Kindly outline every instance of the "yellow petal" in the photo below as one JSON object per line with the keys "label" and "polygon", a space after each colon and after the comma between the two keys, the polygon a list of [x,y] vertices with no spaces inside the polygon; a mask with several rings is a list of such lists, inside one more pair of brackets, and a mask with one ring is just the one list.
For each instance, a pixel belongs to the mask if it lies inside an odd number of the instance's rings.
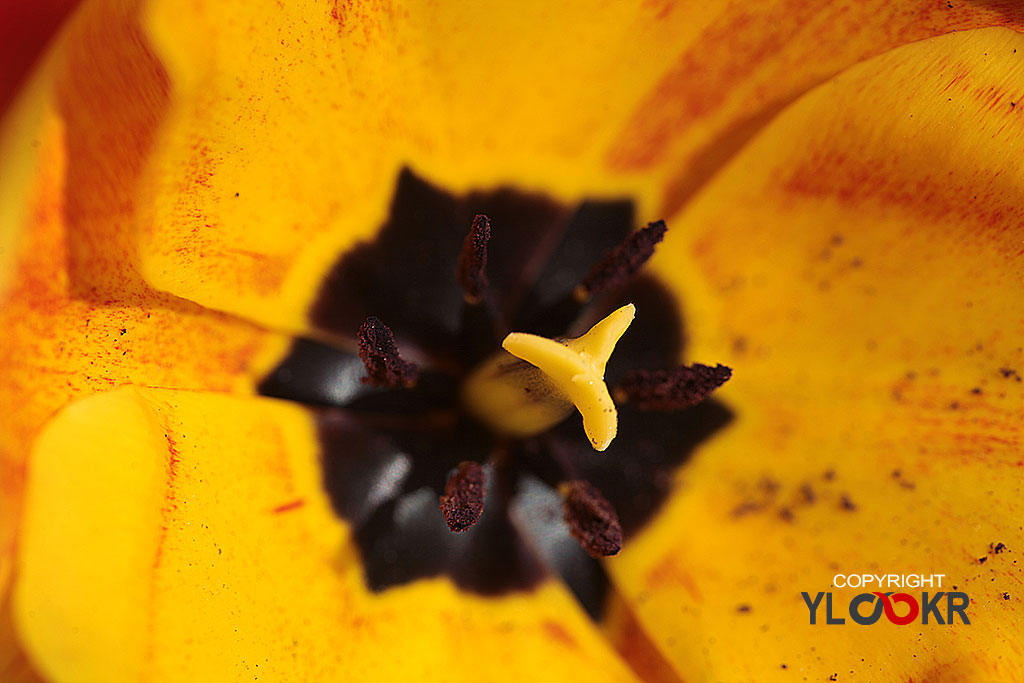
{"label": "yellow petal", "polygon": [[[121,7],[93,7],[76,20],[78,26],[103,26],[98,34],[80,30],[63,37],[15,108],[8,112],[0,142],[0,268],[0,368],[0,563],[0,613],[6,610],[11,558],[16,543],[27,454],[40,426],[71,399],[129,384],[252,393],[255,380],[286,345],[285,338],[150,288],[138,276],[129,239],[138,219],[134,194],[157,102],[146,89],[133,94],[120,91],[137,71],[156,70]],[[136,98],[133,110],[108,108],[118,93]],[[9,655],[0,651],[0,667]],[[69,100],[69,89],[79,95]],[[102,119],[110,129],[95,124]]]}
{"label": "yellow petal", "polygon": [[[717,170],[743,148],[744,144],[796,97],[854,64],[902,45],[955,31],[998,25],[1024,31],[1024,8],[1015,3],[965,2],[919,2],[915,0],[893,0],[886,2],[839,1],[809,4],[800,0],[775,0],[755,3],[714,3],[713,14],[693,39],[681,41],[679,50],[656,84],[634,106],[633,113],[609,150],[605,160],[614,171],[653,172],[664,186],[658,214],[668,215],[679,209]],[[677,4],[674,13],[687,13],[691,8]]]}
{"label": "yellow petal", "polygon": [[371,237],[384,222],[399,169],[410,163],[419,175],[452,190],[491,189],[504,182],[573,202],[587,196],[635,196],[643,220],[671,211],[785,103],[850,64],[894,46],[952,30],[996,24],[1023,25],[1020,9],[990,9],[966,2],[922,8],[916,0],[829,3],[827,7],[788,0],[765,2],[610,3],[596,13],[591,2],[427,3],[356,5],[298,2],[257,7],[239,0],[217,3],[153,2],[146,14],[146,32],[168,73],[171,89],[169,108],[153,151],[145,202],[151,217],[137,235],[142,272],[154,286],[207,305],[294,330],[308,330],[307,312],[331,264],[356,241]]}
{"label": "yellow petal", "polygon": [[[139,250],[146,278],[156,286],[214,307],[293,329],[309,328],[306,313],[329,267],[355,241],[371,237],[385,220],[400,169],[410,162],[417,173],[453,191],[490,188],[506,181],[575,201],[587,194],[622,194],[623,182],[607,178],[601,167],[601,146],[676,48],[679,34],[651,21],[658,9],[613,3],[597,14],[587,2],[552,4],[538,1],[513,6],[412,3],[399,9],[385,5],[352,7],[307,1],[256,10],[242,1],[182,7],[175,2],[154,2],[148,17],[148,29],[172,79],[175,105],[154,158],[154,220],[140,233]],[[693,12],[673,18],[672,26],[691,35],[698,28]]]}
{"label": "yellow petal", "polygon": [[334,516],[322,487],[312,415],[297,406],[270,400],[244,400],[203,393],[124,389],[79,401],[61,412],[45,429],[35,447],[15,597],[18,632],[37,665],[52,681],[315,680],[520,680],[532,678],[630,681],[634,680],[564,589],[549,580],[534,590],[489,600],[462,594],[444,579],[424,580],[381,593],[368,592],[345,525]]}
{"label": "yellow petal", "polygon": [[[608,566],[641,621],[685,679],[786,680],[801,673],[811,679],[922,680],[944,675],[960,680],[1015,680],[1024,675],[1018,635],[1024,627],[1018,554],[1024,543],[1020,520],[1024,338],[1024,228],[1024,121],[1021,110],[1024,37],[1001,28],[956,34],[907,46],[851,69],[790,106],[675,220],[676,229],[654,264],[688,294],[694,357],[718,359],[742,371],[720,395],[737,413],[732,427],[707,445],[680,475],[680,489],[657,522]],[[943,589],[968,592],[970,626],[856,626],[811,625],[800,592],[834,591],[837,614],[860,589],[830,589],[834,574],[871,572],[945,574]],[[1011,552],[993,552],[999,542]]]}

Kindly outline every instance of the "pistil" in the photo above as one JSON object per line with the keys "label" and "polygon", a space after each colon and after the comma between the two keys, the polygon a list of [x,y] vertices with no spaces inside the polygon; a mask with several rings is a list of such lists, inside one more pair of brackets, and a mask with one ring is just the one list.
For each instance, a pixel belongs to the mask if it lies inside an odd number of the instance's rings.
{"label": "pistil", "polygon": [[556,340],[525,333],[509,333],[502,345],[504,350],[484,362],[465,382],[463,392],[464,406],[473,414],[499,432],[512,436],[523,437],[543,433],[568,416],[574,404],[583,417],[584,430],[594,450],[604,451],[617,434],[617,411],[604,381],[605,367],[615,345],[635,317],[635,306],[629,304],[613,312],[580,338],[566,340]]}

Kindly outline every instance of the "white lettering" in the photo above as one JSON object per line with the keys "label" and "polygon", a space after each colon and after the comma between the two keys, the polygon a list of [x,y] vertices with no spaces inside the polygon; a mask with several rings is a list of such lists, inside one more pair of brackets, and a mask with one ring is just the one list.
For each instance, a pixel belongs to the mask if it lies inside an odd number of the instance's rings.
{"label": "white lettering", "polygon": [[856,588],[876,586],[880,589],[885,588],[918,588],[922,587],[935,588],[941,588],[945,574],[879,574],[866,573],[862,574],[835,574],[832,581],[833,586],[837,588]]}

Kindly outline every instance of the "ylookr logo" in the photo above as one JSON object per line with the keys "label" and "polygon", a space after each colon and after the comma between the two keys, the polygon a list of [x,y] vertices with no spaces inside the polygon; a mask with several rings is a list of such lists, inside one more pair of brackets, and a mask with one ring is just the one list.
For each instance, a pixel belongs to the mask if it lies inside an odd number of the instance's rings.
{"label": "ylookr logo", "polygon": [[[971,601],[966,592],[924,591],[918,596],[904,592],[892,592],[872,591],[857,594],[851,599],[845,612],[854,623],[867,626],[877,623],[883,614],[888,621],[897,625],[906,625],[919,621],[923,625],[951,625],[958,615],[963,624],[971,624],[965,612]],[[852,574],[848,575],[838,574],[833,579],[833,586],[839,588],[851,587],[856,588],[874,586],[881,588],[895,587],[900,588],[941,588],[943,575]],[[801,592],[802,597],[809,611],[809,624],[814,625],[819,623],[819,612],[824,603],[825,625],[844,625],[847,618],[834,613],[833,592],[818,592],[814,598],[807,592]]]}

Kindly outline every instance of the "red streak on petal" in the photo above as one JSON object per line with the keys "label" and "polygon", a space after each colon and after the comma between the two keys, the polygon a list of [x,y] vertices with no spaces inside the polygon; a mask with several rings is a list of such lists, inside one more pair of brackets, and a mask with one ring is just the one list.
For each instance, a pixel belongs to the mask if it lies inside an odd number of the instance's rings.
{"label": "red streak on petal", "polygon": [[272,514],[279,514],[297,509],[303,507],[306,503],[306,499],[297,499],[283,504],[279,505],[272,509]]}
{"label": "red streak on petal", "polygon": [[173,512],[177,509],[175,486],[175,482],[178,472],[178,466],[180,462],[176,439],[169,433],[164,434],[167,445],[167,472],[165,488],[165,503],[161,510],[161,524],[152,566],[152,576],[155,580],[157,570],[162,562],[163,548],[169,529]]}

